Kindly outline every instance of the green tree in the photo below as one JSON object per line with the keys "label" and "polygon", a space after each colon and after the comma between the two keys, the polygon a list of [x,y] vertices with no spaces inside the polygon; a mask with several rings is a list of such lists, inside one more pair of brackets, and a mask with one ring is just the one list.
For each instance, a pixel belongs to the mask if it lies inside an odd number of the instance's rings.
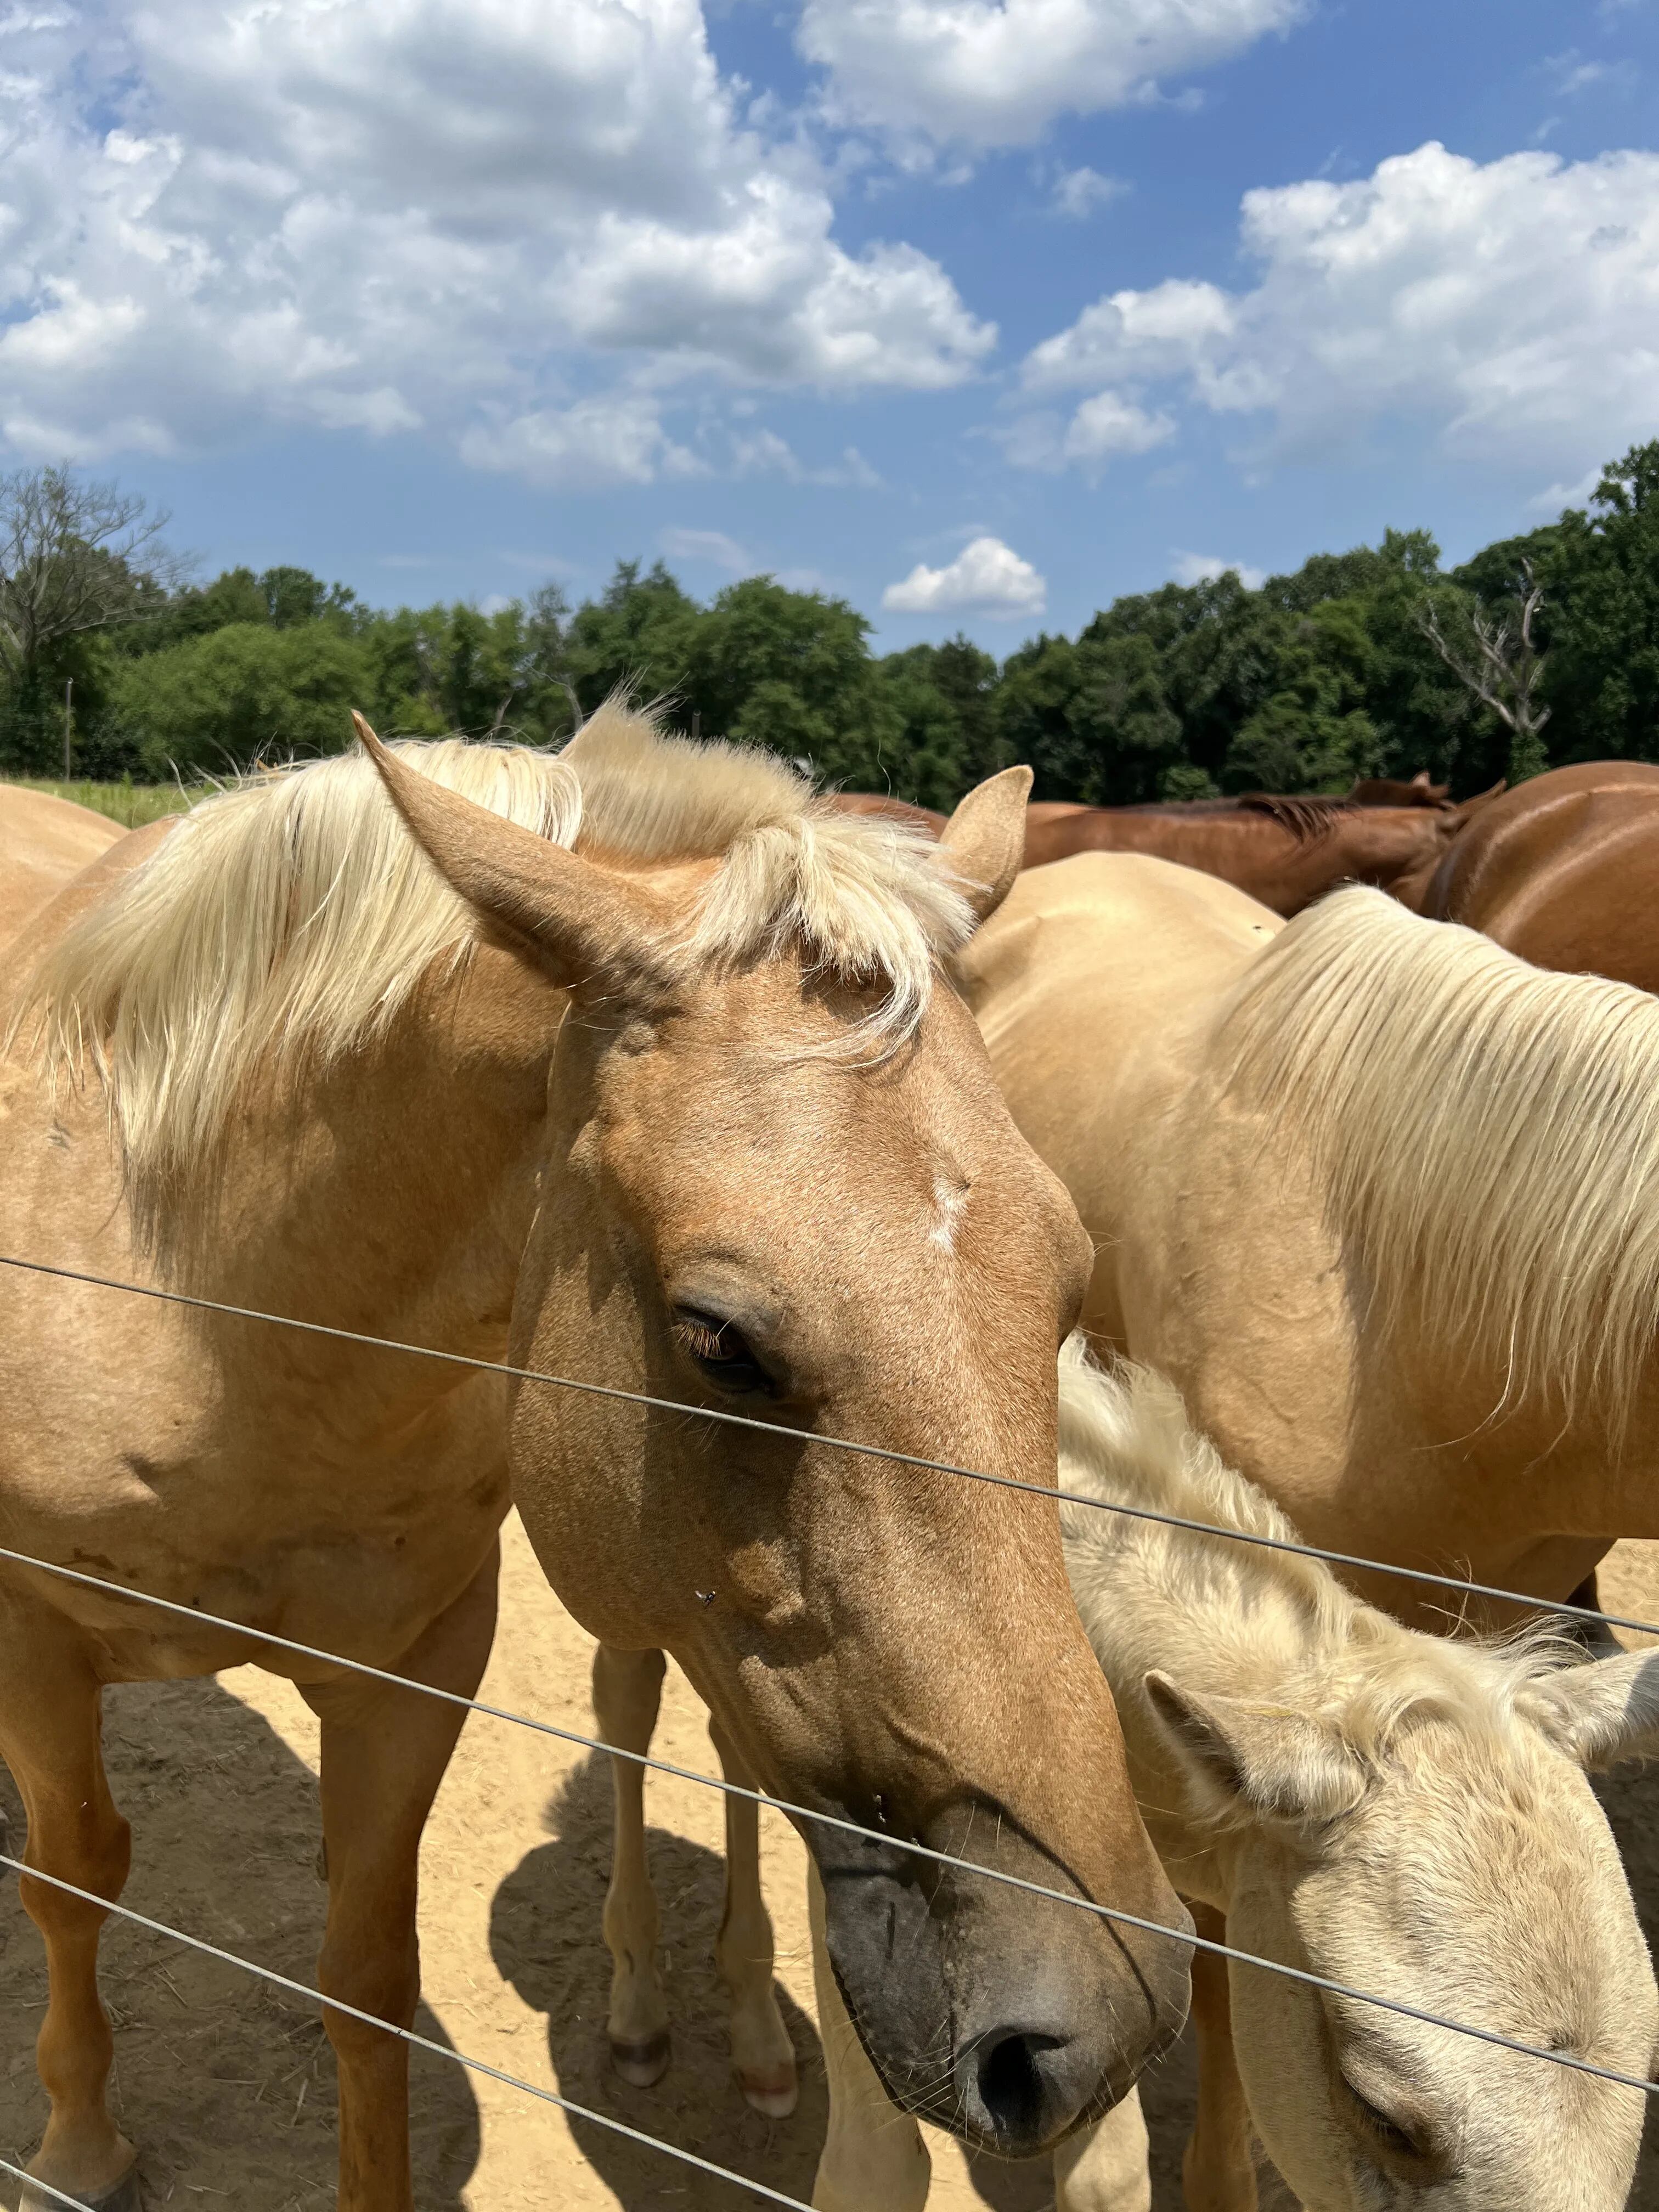
{"label": "green tree", "polygon": [[374,704],[374,661],[362,641],[326,623],[314,622],[283,630],[257,624],[234,624],[128,662],[112,683],[108,716],[118,725],[144,773],[161,780],[174,769],[216,775],[259,760],[338,751],[351,739],[350,709]]}
{"label": "green tree", "polygon": [[1537,572],[1546,597],[1541,635],[1547,659],[1540,690],[1553,715],[1549,732],[1551,756],[1556,763],[1614,757],[1659,760],[1659,443],[1658,440],[1632,448],[1603,473],[1587,510],[1568,509],[1535,550]]}

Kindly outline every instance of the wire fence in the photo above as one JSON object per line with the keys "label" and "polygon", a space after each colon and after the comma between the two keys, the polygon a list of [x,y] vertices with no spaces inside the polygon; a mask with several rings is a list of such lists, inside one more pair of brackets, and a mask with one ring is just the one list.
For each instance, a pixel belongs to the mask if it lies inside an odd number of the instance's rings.
{"label": "wire fence", "polygon": [[[0,1560],[236,1635],[260,1650],[287,1652],[441,1700],[563,1742],[766,1806],[796,1821],[810,1821],[1153,1936],[1512,2053],[1652,2096],[1659,2084],[1560,2051],[1537,2046],[1197,1935],[1178,1936],[1163,1923],[738,1784],[611,1744],[584,1732],[474,1698],[2,1545]],[[1191,1533],[1390,1576],[1455,1592],[1462,1601],[1479,1597],[1658,1637],[1659,1626],[1589,1607],[1094,1497],[1058,1492],[1054,1487],[753,1417],[380,1336],[13,1255],[0,1255],[0,1267],[346,1342],[595,1395],[1007,1489],[1054,1502],[1062,1493],[1072,1502]],[[747,2191],[763,2201],[810,2212],[801,2200],[605,2114],[339,2000],[210,1942],[94,1894],[0,1850],[0,1865],[369,2026]],[[32,2178],[2,2157],[0,2169],[56,2202],[88,2212],[81,2201]]]}

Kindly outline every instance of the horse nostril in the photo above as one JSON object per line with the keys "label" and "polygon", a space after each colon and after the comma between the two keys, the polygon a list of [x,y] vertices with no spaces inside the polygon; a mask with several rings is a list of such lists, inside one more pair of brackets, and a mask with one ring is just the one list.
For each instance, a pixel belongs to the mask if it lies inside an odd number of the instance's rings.
{"label": "horse nostril", "polygon": [[1059,2049],[1062,2039],[1027,2032],[1017,2031],[983,2038],[958,2066],[970,2079],[962,2084],[969,2115],[982,2133],[1011,2148],[1039,2143],[1048,2132],[1051,2085],[1042,2062],[1046,2054]]}

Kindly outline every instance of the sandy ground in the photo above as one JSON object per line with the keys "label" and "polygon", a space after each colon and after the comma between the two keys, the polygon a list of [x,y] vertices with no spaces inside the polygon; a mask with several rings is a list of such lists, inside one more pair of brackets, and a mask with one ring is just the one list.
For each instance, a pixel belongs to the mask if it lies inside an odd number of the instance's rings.
{"label": "sandy ground", "polygon": [[[417,2027],[441,2044],[806,2197],[824,2127],[825,2103],[805,1936],[802,1847],[781,1819],[764,1815],[766,1889],[778,1931],[781,2000],[804,2066],[801,2104],[790,2121],[772,2124],[748,2111],[732,2086],[711,1953],[721,1898],[720,1801],[713,1792],[654,1776],[647,1803],[675,2029],[674,2066],[656,2090],[630,2091],[610,2072],[602,2043],[610,1966],[599,1926],[608,1867],[610,1784],[601,1759],[477,1715],[469,1720],[426,1834],[422,1914],[425,2001]],[[121,1689],[108,1698],[106,1748],[114,1790],[136,1832],[131,1905],[309,1982],[325,1906],[318,1877],[315,1723],[289,1686],[246,1668],[214,1680]],[[124,2129],[142,2145],[144,2205],[313,2212],[333,2201],[333,2064],[314,2007],[170,1941],[113,1921],[104,1937],[104,1989],[118,2032],[115,2094]],[[416,2201],[423,2212],[738,2208],[758,2200],[445,2058],[416,2053],[413,2065]],[[483,1695],[493,1703],[587,1729],[590,1642],[551,1596],[514,1522],[506,1547],[501,1629]],[[9,1882],[0,1894],[0,2154],[17,2160],[38,2142],[45,2112],[31,2052],[45,1994],[40,1947]],[[969,2161],[935,2137],[933,2204],[940,2212],[1035,2212],[1053,2202],[1046,2171]],[[1618,1778],[1605,1792],[1651,1940],[1659,1916],[1658,1774]],[[1179,2151],[1190,2116],[1191,2063],[1183,2046],[1149,2083],[1158,2212],[1180,2212]],[[1603,1574],[1604,1604],[1659,1619],[1659,1546],[1627,1545]],[[656,1750],[703,1771],[714,1764],[697,1703],[672,1671]],[[1659,2154],[1653,2130],[1632,2204],[1659,2212]],[[1291,2204],[1271,2175],[1264,2175],[1263,2212]],[[21,1835],[15,1790],[0,1767],[0,1800]]]}

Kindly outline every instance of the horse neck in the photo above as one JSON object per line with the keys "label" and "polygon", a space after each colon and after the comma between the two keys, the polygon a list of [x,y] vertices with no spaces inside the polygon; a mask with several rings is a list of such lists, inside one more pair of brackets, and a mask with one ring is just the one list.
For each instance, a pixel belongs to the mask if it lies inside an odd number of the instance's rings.
{"label": "horse neck", "polygon": [[[376,1042],[319,1070],[301,1066],[286,1084],[252,1101],[227,1143],[222,1182],[208,1233],[185,1263],[191,1284],[219,1297],[488,1359],[505,1358],[516,1273],[536,1204],[543,1156],[550,1061],[563,1007],[562,995],[512,956],[481,947],[459,975],[423,984]],[[453,1385],[455,1370],[404,1358],[393,1364],[392,1393],[436,1395]],[[343,1346],[339,1361],[356,1372],[362,1354]]]}

